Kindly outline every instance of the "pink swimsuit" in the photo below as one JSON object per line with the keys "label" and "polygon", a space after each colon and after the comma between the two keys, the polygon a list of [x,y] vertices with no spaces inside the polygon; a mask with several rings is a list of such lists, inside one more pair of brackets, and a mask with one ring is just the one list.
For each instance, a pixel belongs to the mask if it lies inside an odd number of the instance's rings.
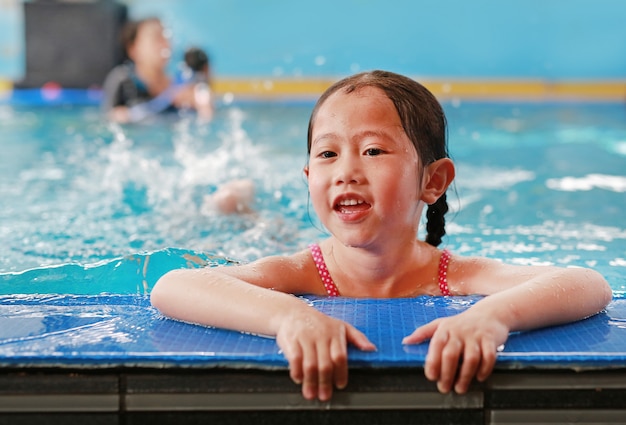
{"label": "pink swimsuit", "polygon": [[[340,294],[338,289],[331,277],[326,266],[321,250],[318,244],[310,244],[309,247],[314,261],[327,292],[330,297],[338,297]],[[451,255],[448,250],[444,249],[442,252],[439,263],[438,274],[438,282],[441,293],[445,296],[451,295],[447,283],[447,271]]]}

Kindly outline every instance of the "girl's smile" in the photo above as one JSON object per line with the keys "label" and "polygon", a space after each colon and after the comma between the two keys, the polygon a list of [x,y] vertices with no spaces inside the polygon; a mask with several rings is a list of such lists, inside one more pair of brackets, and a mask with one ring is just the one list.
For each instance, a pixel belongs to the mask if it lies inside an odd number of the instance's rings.
{"label": "girl's smile", "polygon": [[334,208],[341,220],[348,221],[355,221],[360,219],[365,216],[371,207],[371,205],[358,195],[346,193],[337,197],[335,202],[333,204]]}

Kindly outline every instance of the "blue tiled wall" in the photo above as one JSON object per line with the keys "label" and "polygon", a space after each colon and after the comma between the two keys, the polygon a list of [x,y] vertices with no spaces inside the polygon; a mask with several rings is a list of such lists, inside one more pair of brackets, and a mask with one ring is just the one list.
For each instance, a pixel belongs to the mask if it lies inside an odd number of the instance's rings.
{"label": "blue tiled wall", "polygon": [[[413,75],[432,77],[456,77],[576,79],[626,79],[626,0],[319,0],[307,2],[296,0],[125,0],[134,19],[157,14],[171,28],[177,57],[187,45],[198,45],[210,51],[217,74],[230,77],[265,76],[283,77],[300,76],[309,77],[338,76],[365,69],[384,68]],[[22,1],[0,1],[0,78],[15,79],[23,74],[23,33]]]}

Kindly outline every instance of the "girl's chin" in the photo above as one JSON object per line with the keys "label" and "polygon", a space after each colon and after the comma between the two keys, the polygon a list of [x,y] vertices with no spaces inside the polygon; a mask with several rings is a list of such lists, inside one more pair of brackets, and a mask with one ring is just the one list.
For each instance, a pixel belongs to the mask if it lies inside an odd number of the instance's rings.
{"label": "girl's chin", "polygon": [[370,245],[370,239],[363,237],[365,236],[359,235],[360,236],[352,235],[353,236],[335,234],[335,239],[342,245],[348,248],[353,248],[357,249],[361,248],[365,248]]}

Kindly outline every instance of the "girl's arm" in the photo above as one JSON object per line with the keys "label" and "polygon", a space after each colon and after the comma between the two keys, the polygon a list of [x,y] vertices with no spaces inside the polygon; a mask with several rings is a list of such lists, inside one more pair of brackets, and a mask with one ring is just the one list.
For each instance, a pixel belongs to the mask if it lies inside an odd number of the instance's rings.
{"label": "girl's arm", "polygon": [[450,281],[463,282],[471,292],[489,295],[461,314],[436,320],[419,328],[412,334],[404,339],[403,343],[418,343],[430,339],[430,344],[425,366],[425,373],[428,378],[437,382],[440,392],[449,392],[453,386],[456,392],[464,394],[474,376],[481,382],[487,378],[495,365],[497,348],[505,342],[510,332],[533,329],[579,320],[599,312],[610,302],[612,295],[610,287],[601,275],[594,271],[580,268],[524,267],[496,264],[490,261],[458,260],[456,267],[457,273],[466,272],[466,278],[455,277]]}
{"label": "girl's arm", "polygon": [[334,385],[342,389],[347,383],[347,344],[351,343],[361,349],[368,350],[376,349],[372,343],[358,330],[345,322],[326,316],[295,296],[257,286],[248,282],[284,289],[290,285],[284,282],[298,282],[288,259],[275,257],[243,266],[203,269],[174,270],[163,276],[151,291],[151,303],[166,316],[189,322],[264,335],[275,336],[278,343],[289,363],[291,377],[297,383],[302,385],[303,396],[308,399],[328,400],[331,396]]}

